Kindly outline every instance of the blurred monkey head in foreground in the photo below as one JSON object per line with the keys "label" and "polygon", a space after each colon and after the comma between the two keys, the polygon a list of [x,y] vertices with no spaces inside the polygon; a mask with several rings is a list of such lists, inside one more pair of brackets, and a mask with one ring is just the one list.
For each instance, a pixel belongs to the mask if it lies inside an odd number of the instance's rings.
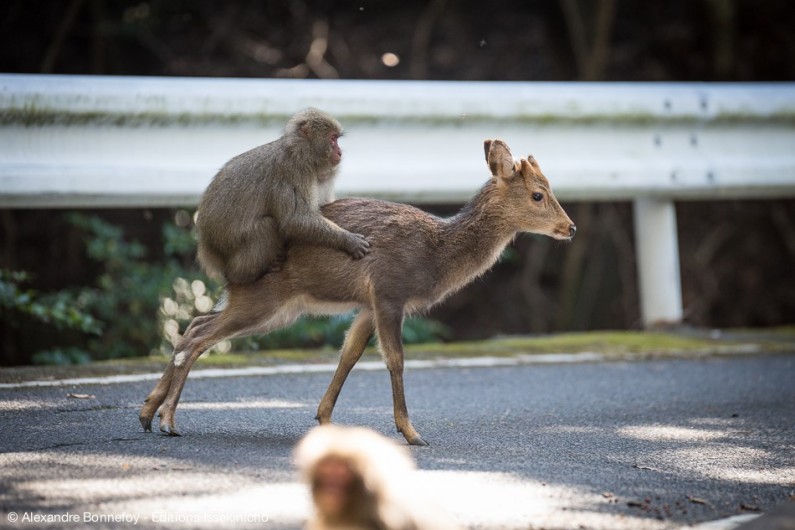
{"label": "blurred monkey head in foreground", "polygon": [[368,429],[325,425],[314,429],[300,442],[295,451],[295,463],[310,487],[315,513],[307,526],[311,530],[348,529],[409,530],[454,529],[459,527],[447,518],[431,517],[425,500],[415,493],[417,481],[414,462],[405,448]]}

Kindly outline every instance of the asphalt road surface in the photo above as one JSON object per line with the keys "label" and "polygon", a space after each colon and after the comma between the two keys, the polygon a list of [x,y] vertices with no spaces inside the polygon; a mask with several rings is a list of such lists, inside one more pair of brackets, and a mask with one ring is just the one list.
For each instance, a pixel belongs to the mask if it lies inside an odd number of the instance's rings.
{"label": "asphalt road surface", "polygon": [[[411,448],[421,470],[418,488],[428,492],[427,497],[468,526],[479,528],[566,528],[645,529],[672,528],[775,507],[795,495],[795,356],[777,356],[407,370],[406,389],[412,421],[431,447]],[[300,374],[189,380],[176,416],[182,439],[142,432],[137,419],[139,404],[154,384],[150,382],[0,390],[0,528],[113,528],[137,524],[137,528],[300,528],[309,510],[308,495],[291,466],[291,449],[312,425],[316,407],[331,377],[329,373]],[[368,426],[402,442],[394,429],[387,371],[353,371],[334,411],[336,423]],[[69,393],[95,396],[88,398],[66,397]]]}

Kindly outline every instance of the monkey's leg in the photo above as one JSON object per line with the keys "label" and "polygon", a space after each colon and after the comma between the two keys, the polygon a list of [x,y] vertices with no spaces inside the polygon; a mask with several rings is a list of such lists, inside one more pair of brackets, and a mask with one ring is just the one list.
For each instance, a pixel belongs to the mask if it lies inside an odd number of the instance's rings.
{"label": "monkey's leg", "polygon": [[361,357],[375,329],[372,312],[368,309],[362,309],[355,319],[348,331],[345,338],[338,367],[326,392],[319,405],[316,418],[320,424],[330,423],[334,406],[346,379],[351,370]]}
{"label": "monkey's leg", "polygon": [[174,372],[174,357],[176,353],[184,350],[187,342],[203,327],[220,315],[220,313],[213,313],[194,318],[175,348],[172,357],[158,383],[145,400],[145,402],[139,414],[139,420],[145,432],[151,432],[151,428],[152,420],[157,410],[165,399],[171,384]]}
{"label": "monkey's leg", "polygon": [[410,445],[427,446],[428,444],[415,429],[410,421],[405,400],[403,379],[404,363],[404,353],[402,343],[402,332],[403,308],[382,303],[375,306],[375,321],[379,342],[384,355],[387,367],[390,374],[392,386],[394,414],[397,430],[402,433]]}
{"label": "monkey's leg", "polygon": [[274,261],[278,263],[280,258],[284,255],[284,247],[274,219],[270,217],[265,217],[257,221],[252,231],[245,239],[238,250],[227,260],[225,273],[226,279],[231,283],[241,285],[252,283],[268,273]]}

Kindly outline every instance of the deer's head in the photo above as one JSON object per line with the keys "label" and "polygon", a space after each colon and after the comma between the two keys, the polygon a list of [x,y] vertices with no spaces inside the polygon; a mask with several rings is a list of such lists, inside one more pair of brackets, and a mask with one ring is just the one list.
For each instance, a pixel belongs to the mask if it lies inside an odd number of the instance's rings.
{"label": "deer's head", "polygon": [[515,161],[507,145],[502,140],[485,140],[484,145],[487,162],[494,179],[507,220],[522,231],[546,235],[559,240],[570,240],[576,232],[576,227],[561,206],[554,195],[547,179],[542,173],[538,164],[532,155]]}

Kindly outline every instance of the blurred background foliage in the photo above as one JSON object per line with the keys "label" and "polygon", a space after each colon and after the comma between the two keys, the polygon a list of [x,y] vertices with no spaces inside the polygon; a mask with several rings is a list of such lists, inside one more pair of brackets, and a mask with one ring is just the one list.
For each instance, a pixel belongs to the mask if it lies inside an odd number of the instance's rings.
{"label": "blurred background foliage", "polygon": [[[496,0],[492,2],[437,0],[394,2],[383,0],[256,1],[168,0],[6,0],[0,8],[0,71],[26,73],[382,79],[569,81],[790,81],[795,79],[795,4],[790,0],[670,0],[662,3],[627,0]],[[131,209],[72,212],[49,210],[0,210],[0,363],[75,362],[169,351],[171,343],[193,315],[208,310],[219,292],[195,267],[191,212],[178,209]],[[407,340],[469,339],[509,333],[640,327],[631,207],[628,203],[563,204],[580,229],[573,243],[565,246],[545,238],[524,235],[518,238],[494,270],[434,310],[428,320],[411,321],[406,330]],[[793,323],[795,308],[795,200],[679,202],[677,208],[686,323],[699,326],[759,326]],[[218,347],[257,348],[340,344],[346,319],[307,320],[288,330]],[[430,210],[445,215],[455,211],[442,206]]]}

